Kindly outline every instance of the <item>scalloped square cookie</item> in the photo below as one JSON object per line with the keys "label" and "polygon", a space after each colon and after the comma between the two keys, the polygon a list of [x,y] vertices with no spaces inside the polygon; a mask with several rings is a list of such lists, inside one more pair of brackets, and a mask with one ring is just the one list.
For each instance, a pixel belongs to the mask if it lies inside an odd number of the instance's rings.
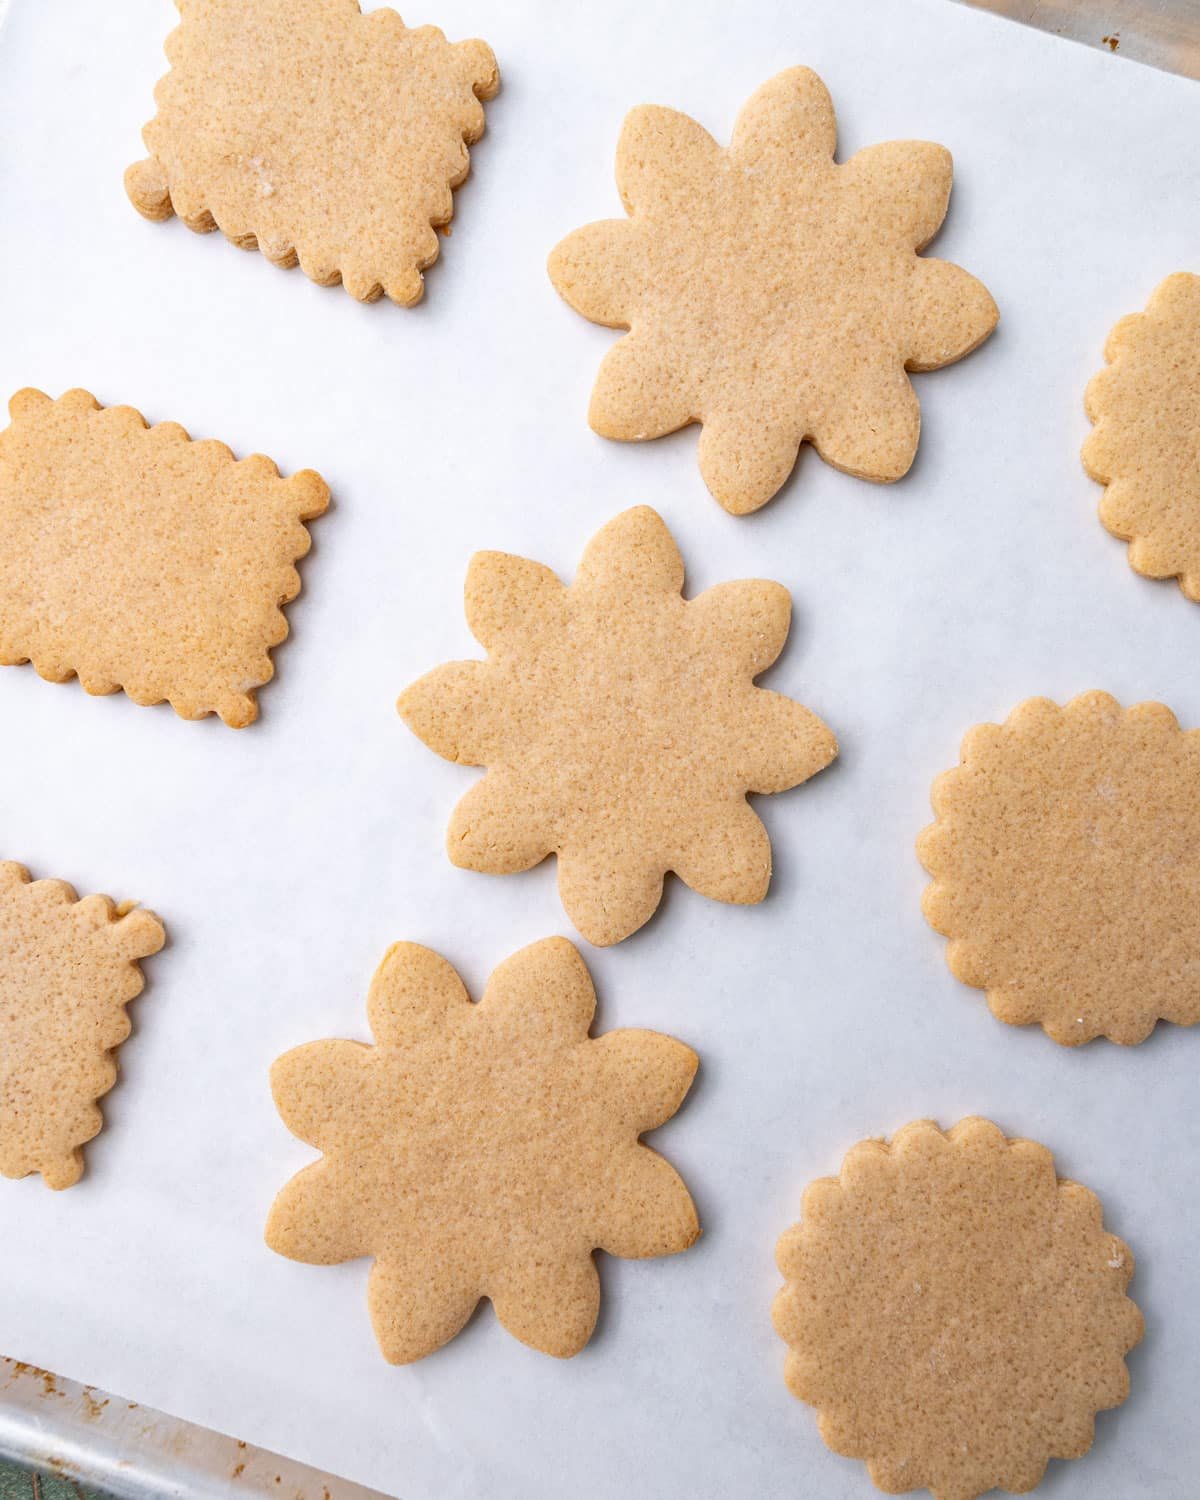
{"label": "scalloped square cookie", "polygon": [[71,886],[59,880],[30,880],[29,872],[17,863],[0,863],[0,1174],[16,1179],[38,1171],[55,1190],[72,1186],[83,1173],[82,1145],[96,1136],[104,1123],[96,1101],[113,1087],[117,1073],[114,1051],[131,1031],[126,1006],[145,985],[137,960],[159,952],[166,938],[162,923],[151,911],[115,906],[108,896],[94,895],[80,900]]}
{"label": "scalloped square cookie", "polygon": [[329,490],[318,474],[305,469],[284,480],[273,462],[259,453],[238,462],[220,441],[193,441],[176,422],[150,427],[131,406],[104,408],[85,390],[71,390],[57,400],[27,388],[10,401],[11,424],[0,438],[0,665],[32,662],[41,677],[59,683],[77,675],[87,693],[102,695],[122,689],[140,705],[168,700],[181,717],[195,719],[216,712],[231,727],[244,727],[257,717],[256,689],[274,675],[269,653],[289,632],[281,607],[301,591],[295,562],[309,551],[310,537],[303,522],[325,512]]}
{"label": "scalloped square cookie", "polygon": [[412,305],[423,296],[423,272],[439,257],[438,229],[453,217],[453,191],[469,174],[468,146],[484,133],[483,101],[493,98],[500,84],[495,57],[481,40],[450,43],[436,26],[408,28],[394,10],[383,8],[362,15],[358,0],[176,0],[182,22],[165,43],[171,69],[154,90],[158,113],[142,131],[149,157],[126,171],[125,189],[140,214],[156,222],[176,214],[197,233],[219,229],[239,248],[259,249],[278,267],[296,266],[321,285],[341,284],[359,301],[373,301],[384,293],[397,304]]}

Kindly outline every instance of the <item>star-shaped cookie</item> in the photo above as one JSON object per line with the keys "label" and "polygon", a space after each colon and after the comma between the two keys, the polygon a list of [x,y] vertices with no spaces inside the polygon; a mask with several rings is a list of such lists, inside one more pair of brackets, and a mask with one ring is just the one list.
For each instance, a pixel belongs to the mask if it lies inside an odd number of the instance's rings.
{"label": "star-shaped cookie", "polygon": [[289,1129],[324,1155],[292,1179],[274,1201],[266,1231],[270,1247],[293,1259],[322,1266],[366,1255],[375,1258],[368,1289],[371,1317],[382,1352],[393,1364],[417,1361],[456,1335],[485,1296],[508,1331],[536,1349],[563,1358],[577,1353],[591,1336],[601,1299],[594,1249],[634,1259],[686,1250],[700,1232],[691,1198],[673,1167],[638,1139],[675,1114],[696,1073],[696,1054],[670,1037],[643,1030],[620,1030],[590,1037],[596,995],[578,950],[562,938],[550,938],[517,952],[491,975],[479,1004],[473,1004],[453,967],[427,948],[406,942],[391,947],[371,985],[367,1008],[375,1045],[328,1040],[299,1047],[276,1061],[270,1078],[276,1103]]}
{"label": "star-shaped cookie", "polygon": [[803,441],[811,441],[828,464],[861,478],[889,482],[904,476],[914,459],[920,428],[920,408],[906,372],[938,369],[981,344],[997,323],[997,308],[984,286],[955,264],[919,256],[944,219],[952,181],[952,157],[939,145],[904,140],[871,147],[835,163],[836,123],[830,96],[815,72],[796,66],[773,77],[744,105],[726,149],[689,116],[655,105],[634,109],[625,120],[617,151],[617,181],[628,218],[593,223],[566,238],[551,254],[548,272],[561,295],[591,322],[630,330],[605,356],[593,392],[588,420],[601,436],[630,441],[653,438],[700,421],[699,463],[707,487],[728,511],[745,514],[765,504],[786,482]]}
{"label": "star-shaped cookie", "polygon": [[660,904],[665,871],[673,870],[693,889],[716,900],[745,904],[763,899],[771,876],[771,841],[745,794],[779,792],[799,784],[827,765],[838,752],[834,735],[807,707],[753,682],[781,653],[790,623],[790,596],[778,583],[752,579],[721,584],[688,601],[683,598],[684,562],[658,513],[643,505],[620,514],[592,539],[570,587],[540,564],[497,552],[473,558],[466,585],[466,618],[489,659],[443,665],[410,687],[399,700],[399,712],[423,741],[447,759],[490,769],[455,808],[446,843],[454,864],[491,874],[523,871],[556,853],[560,898],[578,930],[595,945],[614,944],[644,924]]}

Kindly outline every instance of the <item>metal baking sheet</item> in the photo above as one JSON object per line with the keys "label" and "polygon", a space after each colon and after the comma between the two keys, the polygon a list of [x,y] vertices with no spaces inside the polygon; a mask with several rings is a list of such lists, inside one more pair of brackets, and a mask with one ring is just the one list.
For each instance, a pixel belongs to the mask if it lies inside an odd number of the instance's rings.
{"label": "metal baking sheet", "polygon": [[966,3],[1036,28],[1048,34],[1069,39],[1119,56],[1200,80],[1200,4],[1195,0],[960,0]]}
{"label": "metal baking sheet", "polygon": [[[809,1177],[832,1169],[850,1141],[919,1114],[983,1109],[1056,1147],[1061,1165],[1099,1188],[1143,1260],[1135,1290],[1151,1321],[1128,1408],[1103,1420],[1094,1457],[1051,1472],[1047,1494],[1189,1497],[1197,1442],[1179,1400],[1195,1385],[1199,1331],[1171,1247],[1192,1243],[1195,1151],[1179,1144],[1194,1072],[1187,1036],[1158,1037],[1135,1055],[1059,1056],[1039,1037],[1001,1032],[944,973],[939,942],[921,928],[910,836],[927,816],[926,789],[971,721],[1001,715],[1025,693],[1108,685],[1123,696],[1163,696],[1196,725],[1194,621],[1173,591],[1136,580],[1092,518],[1096,495],[1078,470],[1079,394],[1112,322],[1197,253],[1195,97],[1133,62],[1200,77],[1200,21],[1195,4],[995,0],[988,8],[1100,50],[1103,61],[940,0],[491,6],[448,0],[404,16],[493,41],[506,79],[423,309],[363,308],[181,229],[144,226],[120,194],[174,15],[166,0],[0,0],[0,395],[32,382],[57,392],[74,383],[293,466],[316,465],[335,484],[261,725],[243,737],[4,671],[0,684],[11,790],[0,802],[5,858],[160,908],[173,938],[151,975],[83,1185],[55,1198],[34,1181],[0,1185],[0,1339],[11,1353],[99,1382],[88,1387],[9,1360],[0,1365],[0,1452],[128,1496],[471,1497],[864,1494],[866,1475],[823,1451],[809,1414],[785,1396],[765,1311],[774,1283],[769,1248]],[[658,504],[687,555],[694,585],[768,571],[794,589],[797,634],[772,682],[811,701],[843,735],[843,764],[825,780],[765,811],[777,844],[778,888],[758,912],[711,911],[679,891],[644,936],[589,961],[601,991],[601,1025],[652,1024],[696,1044],[705,1062],[696,1098],[666,1134],[699,1199],[707,1237],[680,1262],[604,1266],[606,1310],[595,1345],[564,1368],[528,1356],[481,1314],[452,1349],[409,1372],[384,1368],[371,1345],[358,1266],[322,1273],[273,1261],[256,1242],[269,1193],[305,1158],[271,1113],[264,1067],[284,1047],[316,1036],[361,1034],[366,979],[389,940],[414,936],[454,957],[473,984],[519,943],[563,928],[548,871],[497,885],[442,868],[440,828],[462,780],[404,739],[389,703],[419,670],[474,649],[455,614],[463,566],[474,545],[519,550],[569,572],[585,537],[625,503]],[[879,493],[802,459],[798,480],[761,516],[734,526],[713,510],[694,473],[694,433],[630,451],[589,438],[581,414],[605,336],[558,307],[540,265],[559,233],[618,208],[608,181],[620,114],[642,98],[674,103],[724,135],[743,96],[779,65],[813,63],[833,87],[846,151],[888,137],[925,134],[953,145],[959,172],[949,223],[935,248],[981,274],[1002,302],[1002,332],[960,370],[920,380],[927,432],[912,481]],[[1170,1172],[1147,1186],[1147,1109],[1171,1146]],[[1071,192],[1096,176],[1094,140],[1105,140],[1104,193]],[[848,910],[872,941],[847,940]]]}
{"label": "metal baking sheet", "polygon": [[231,1500],[232,1496],[274,1495],[283,1500],[388,1500],[380,1493],[321,1472],[293,1460],[27,1364],[0,1358],[0,1454],[35,1469],[88,1484],[122,1500]]}

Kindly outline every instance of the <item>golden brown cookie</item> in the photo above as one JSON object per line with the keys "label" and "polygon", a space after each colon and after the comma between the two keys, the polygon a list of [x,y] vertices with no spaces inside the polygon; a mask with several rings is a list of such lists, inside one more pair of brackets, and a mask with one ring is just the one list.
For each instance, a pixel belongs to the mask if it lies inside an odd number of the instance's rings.
{"label": "golden brown cookie", "polygon": [[627,116],[618,145],[615,175],[628,219],[592,223],[563,240],[550,256],[549,276],[569,305],[595,323],[630,330],[603,359],[588,418],[599,435],[629,441],[653,438],[700,421],[699,464],[707,486],[724,508],[740,515],[764,505],[786,482],[803,441],[811,441],[828,464],[858,477],[890,483],[904,475],[914,460],[921,413],[906,371],[932,370],[977,348],[997,323],[997,309],[985,287],[955,264],[917,256],[944,220],[953,175],[950,153],[926,142],[893,142],[859,151],[845,164],[835,164],[836,124],[830,96],[815,72],[796,66],[773,77],[745,104],[726,150],[690,117],[666,108],[642,105]]}
{"label": "golden brown cookie", "polygon": [[1127,542],[1130,565],[1141,575],[1156,578],[1176,577],[1188,598],[1200,603],[1200,275],[1179,272],[1161,282],[1143,312],[1119,320],[1104,347],[1108,367],[1093,378],[1086,391],[1086,413],[1096,426],[1083,447],[1083,461],[1090,476],[1107,487],[1100,506],[1101,521],[1113,535]]}
{"label": "golden brown cookie", "polygon": [[482,1297],[490,1298],[503,1326],[524,1343],[560,1358],[576,1354],[588,1341],[598,1314],[600,1291],[593,1250],[639,1259],[684,1251],[700,1233],[690,1195],[672,1166],[637,1139],[675,1114],[694,1077],[698,1059],[686,1045],[648,1030],[621,1030],[589,1037],[596,999],[588,971],[572,943],[552,937],[517,952],[491,975],[479,1004],[473,1004],[453,967],[427,948],[404,942],[390,948],[372,982],[367,1009],[376,1045],[327,1040],[299,1047],[277,1060],[270,1076],[276,1104],[290,1130],[324,1155],[292,1179],[274,1201],[265,1233],[270,1247],[291,1258],[320,1266],[370,1255],[369,1310],[382,1353],[392,1364],[416,1361],[456,1336]]}
{"label": "golden brown cookie", "polygon": [[1129,1388],[1124,1356],[1142,1337],[1142,1317],[1125,1293],[1135,1265],[1126,1245],[1103,1228],[1101,1204],[1086,1187],[1057,1177],[1051,1152],[1030,1140],[1011,1139],[985,1119],[966,1118],[944,1135],[930,1120],[911,1123],[886,1142],[865,1140],[848,1152],[837,1178],[818,1178],[804,1193],[801,1222],[779,1238],[776,1261],[787,1283],[774,1302],[775,1328],[789,1346],[785,1378],[794,1395],[818,1408],[821,1437],[836,1453],[866,1460],[874,1483],[889,1494],[929,1488],[936,1500],[971,1500],[995,1487],[1023,1494],[1037,1485],[1050,1458],[1080,1458],[1093,1444],[1094,1413],[1123,1403]]}
{"label": "golden brown cookie", "polygon": [[1101,1034],[1124,1045],[1143,1041],[1159,1018],[1190,1026],[1200,1018],[1200,733],[1182,731],[1170,710],[1155,702],[1140,703],[1125,711],[1107,694],[1090,691],[1061,708],[1047,699],[1028,699],[1001,725],[979,725],[964,737],[960,766],[936,778],[932,798],[937,820],[918,837],[918,856],[935,881],[924,891],[923,910],[932,927],[950,939],[946,958],[955,976],[986,991],[992,1013],[1009,1024],[1039,1023],[1056,1042],[1073,1046]]}
{"label": "golden brown cookie", "polygon": [[293,563],[308,552],[311,538],[302,522],[322,514],[328,503],[328,486],[310,469],[282,480],[273,461],[259,454],[237,462],[224,443],[192,440],[176,422],[150,427],[131,406],[104,408],[86,391],[73,389],[54,402],[40,391],[25,389],[10,400],[11,424],[0,437],[0,663],[11,665],[31,661],[42,678],[61,683],[76,675],[90,694],[109,694],[121,688],[138,704],[168,701],[183,718],[195,719],[215,711],[229,726],[243,727],[257,718],[256,688],[274,675],[269,651],[288,635],[281,606],[297,596],[301,583]]}
{"label": "golden brown cookie", "polygon": [[413,305],[423,294],[423,271],[439,257],[438,227],[453,215],[453,191],[469,174],[468,146],[484,133],[483,105],[500,86],[495,57],[481,40],[453,44],[434,26],[407,29],[396,11],[384,7],[363,15],[354,0],[176,0],[182,22],[165,43],[171,69],[154,90],[158,113],[142,132],[150,158],[127,169],[124,186],[136,209],[152,221],[177,215],[195,232],[221,231],[239,248],[260,249],[276,266],[296,266],[321,285],[341,283],[359,301],[374,301],[383,293],[401,305]]}
{"label": "golden brown cookie", "polygon": [[61,1189],[73,1185],[83,1173],[82,1145],[98,1134],[104,1121],[95,1101],[111,1089],[118,1075],[113,1050],[129,1036],[130,1024],[125,1007],[144,987],[138,960],[161,950],[166,937],[160,920],[148,910],[115,907],[109,897],[95,894],[79,901],[72,886],[57,880],[30,881],[29,872],[17,863],[0,863],[0,1174],[14,1179],[39,1171],[50,1188]]}
{"label": "golden brown cookie", "polygon": [[616,943],[644,924],[660,904],[665,871],[674,870],[693,889],[716,900],[746,904],[763,899],[772,873],[770,839],[745,794],[781,792],[817,773],[838,753],[834,735],[807,707],[752,683],[781,653],[790,625],[790,596],[780,584],[759,580],[729,581],[685,602],[683,561],[658,513],[643,505],[620,514],[592,539],[570,587],[540,564],[502,553],[479,553],[470,562],[465,598],[468,623],[489,659],[451,663],[428,674],[401,695],[398,711],[423,741],[447,759],[490,769],[455,808],[446,847],[454,864],[491,874],[524,871],[555,852],[560,896],[573,924],[595,945]]}

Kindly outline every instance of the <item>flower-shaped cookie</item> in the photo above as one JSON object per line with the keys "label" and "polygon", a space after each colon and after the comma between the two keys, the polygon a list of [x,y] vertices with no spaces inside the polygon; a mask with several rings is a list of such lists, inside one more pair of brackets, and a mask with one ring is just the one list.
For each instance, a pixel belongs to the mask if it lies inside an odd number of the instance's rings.
{"label": "flower-shaped cookie", "polygon": [[986,991],[992,1014],[1013,1025],[1037,1022],[1059,1043],[1073,1046],[1101,1034],[1124,1045],[1143,1041],[1160,1018],[1187,1026],[1200,1020],[1200,733],[1182,731],[1169,708],[1148,701],[1125,710],[1107,694],[1090,691],[1061,708],[1045,698],[1025,701],[1000,725],[978,725],[963,740],[960,766],[937,777],[931,800],[938,820],[918,837],[918,856],[935,881],[924,891],[923,910],[932,927],[950,939],[946,957],[955,976]]}
{"label": "flower-shaped cookie", "polygon": [[454,864],[491,874],[522,871],[557,853],[559,893],[579,932],[598,946],[618,942],[650,919],[661,899],[664,873],[672,869],[699,893],[728,903],[755,903],[765,896],[771,873],[771,841],[744,794],[778,792],[797,785],[827,765],[838,752],[834,735],[807,707],[752,683],[779,655],[789,630],[790,597],[779,584],[754,579],[725,583],[685,602],[683,561],[662,519],[646,506],[623,512],[594,537],[569,588],[544,566],[508,554],[480,553],[472,560],[466,586],[466,613],[472,632],[489,652],[487,661],[455,662],[431,672],[401,695],[398,711],[422,740],[448,760],[489,767],[488,774],[457,804],[446,845]]}
{"label": "flower-shaped cookie", "polygon": [[453,967],[429,949],[406,943],[392,946],[372,981],[367,1010],[376,1045],[330,1040],[301,1046],[277,1060],[270,1075],[276,1103],[290,1130],[325,1155],[288,1182],[272,1206],[266,1233],[270,1247],[291,1258],[320,1266],[370,1255],[369,1310],[382,1353],[394,1364],[417,1360],[456,1336],[481,1298],[489,1297],[503,1326],[524,1343],[558,1357],[572,1356],[586,1344],[598,1314],[600,1291],[593,1249],[637,1259],[684,1251],[700,1234],[691,1198],[674,1168],[637,1138],[675,1114],[696,1072],[696,1054],[670,1037],[643,1030],[620,1030],[591,1038],[595,993],[579,952],[565,939],[551,937],[516,953],[491,974],[480,1002],[473,1005]]}
{"label": "flower-shaped cookie", "polygon": [[136,209],[152,221],[177,215],[197,233],[219,228],[236,246],[260,250],[279,267],[296,266],[321,285],[341,283],[359,301],[373,301],[382,294],[407,307],[422,298],[423,275],[439,255],[438,227],[453,217],[453,191],[469,174],[468,146],[484,133],[483,107],[499,88],[495,57],[481,40],[451,44],[437,27],[406,28],[396,11],[384,7],[363,15],[356,0],[176,0],[182,22],[165,43],[171,69],[154,90],[158,113],[142,132],[150,157],[127,170],[125,188]]}
{"label": "flower-shaped cookie", "polygon": [[39,1171],[47,1185],[58,1190],[76,1183],[84,1170],[81,1147],[101,1130],[103,1121],[95,1101],[112,1088],[118,1072],[112,1051],[129,1036],[130,1022],[125,1007],[144,987],[138,960],[160,951],[166,938],[162,924],[149,910],[116,908],[108,897],[96,894],[80,900],[71,886],[59,880],[30,881],[29,872],[16,863],[0,863],[0,1175],[17,1178]]}
{"label": "flower-shaped cookie", "polygon": [[743,107],[727,150],[691,118],[666,108],[642,105],[627,116],[617,150],[617,182],[629,219],[596,222],[570,235],[551,254],[548,271],[559,293],[590,321],[631,331],[604,358],[591,400],[589,423],[602,436],[630,441],[657,437],[700,421],[699,463],[706,484],[720,503],[733,514],[753,511],[768,501],[789,477],[802,442],[810,440],[828,464],[858,477],[891,482],[907,473],[917,449],[921,412],[906,371],[932,370],[965,356],[991,333],[999,314],[986,288],[958,266],[916,254],[933,238],[945,215],[952,178],[951,156],[941,145],[896,141],[860,151],[844,164],[835,164],[836,124],[831,100],[821,80],[807,68],[791,68],[765,83]]}
{"label": "flower-shaped cookie", "polygon": [[787,1284],[774,1302],[774,1325],[790,1347],[784,1375],[794,1395],[818,1408],[821,1437],[837,1453],[866,1460],[872,1480],[888,1494],[928,1488],[937,1500],[970,1500],[996,1487],[1023,1493],[1037,1484],[1050,1457],[1079,1458],[1092,1444],[1095,1412],[1121,1404],[1129,1391],[1124,1356],[1142,1337],[1142,1315],[1126,1295],[1134,1260],[1124,1243],[1104,1229],[1100,1204],[1089,1189],[1057,1177],[1051,1152],[1030,1140],[1008,1140],[994,1124],[971,1117],[944,1134],[929,1120],[907,1125],[888,1144],[865,1140],[847,1154],[838,1177],[818,1179],[804,1193],[801,1222],[779,1238],[776,1260]]}
{"label": "flower-shaped cookie", "polygon": [[1124,317],[1112,330],[1104,350],[1108,367],[1093,378],[1086,391],[1086,410],[1095,427],[1082,448],[1084,464],[1091,477],[1107,487],[1100,506],[1101,521],[1113,535],[1127,542],[1130,565],[1141,575],[1156,578],[1177,577],[1186,597],[1200,603],[1200,275],[1180,273],[1168,277],[1155,290],[1144,313]]}

